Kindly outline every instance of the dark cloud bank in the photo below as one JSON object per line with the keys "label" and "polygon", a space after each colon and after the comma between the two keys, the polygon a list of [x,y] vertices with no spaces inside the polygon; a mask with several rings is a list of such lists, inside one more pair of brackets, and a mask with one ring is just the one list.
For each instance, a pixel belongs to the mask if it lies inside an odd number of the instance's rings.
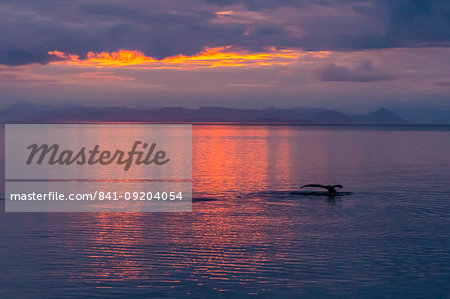
{"label": "dark cloud bank", "polygon": [[[147,55],[160,58],[177,54],[192,54],[207,46],[235,45],[252,50],[260,50],[267,46],[286,47],[298,47],[308,50],[353,50],[397,47],[450,46],[450,0],[373,0],[369,1],[347,0],[300,1],[290,0],[270,0],[266,1],[252,0],[240,1],[234,0],[140,1],[62,1],[48,0],[38,1],[22,0],[12,1],[0,0],[0,64],[15,66],[31,63],[47,63],[50,58],[46,53],[51,50],[64,51],[84,56],[88,51],[112,51],[120,49],[140,49]],[[263,14],[267,18],[259,21],[219,23],[214,21],[216,11],[239,9],[246,12]],[[372,81],[388,79],[379,74],[354,75],[351,70],[330,64],[321,75],[323,80],[329,80],[338,73],[349,81],[367,80]],[[282,9],[294,12],[283,17]]]}

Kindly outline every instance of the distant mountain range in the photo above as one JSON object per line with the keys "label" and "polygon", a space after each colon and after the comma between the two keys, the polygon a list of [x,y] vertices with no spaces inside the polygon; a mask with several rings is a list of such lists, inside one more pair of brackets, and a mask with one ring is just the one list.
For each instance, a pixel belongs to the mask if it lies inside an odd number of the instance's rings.
{"label": "distant mountain range", "polygon": [[245,109],[214,107],[203,107],[196,109],[191,109],[179,107],[161,107],[141,108],[119,107],[90,107],[73,104],[55,105],[42,105],[26,102],[20,102],[0,110],[0,122],[5,123],[62,123],[85,122],[152,122],[189,123],[212,122],[251,123],[264,123],[279,124],[283,123],[306,124],[409,124],[410,122],[402,118],[394,112],[383,108],[364,115],[349,115],[338,111],[314,108],[301,108],[283,109],[272,107],[268,107],[261,109]]}

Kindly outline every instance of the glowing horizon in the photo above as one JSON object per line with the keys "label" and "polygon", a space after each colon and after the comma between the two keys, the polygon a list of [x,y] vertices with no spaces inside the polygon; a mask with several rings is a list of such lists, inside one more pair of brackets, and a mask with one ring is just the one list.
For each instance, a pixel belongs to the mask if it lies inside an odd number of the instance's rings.
{"label": "glowing horizon", "polygon": [[156,59],[150,56],[147,56],[142,52],[138,50],[127,50],[123,49],[113,52],[103,52],[95,53],[91,51],[87,54],[86,58],[82,59],[77,55],[66,53],[59,51],[50,51],[47,53],[61,59],[50,63],[56,65],[67,65],[74,66],[103,68],[107,67],[114,68],[130,66],[141,67],[153,69],[197,69],[227,67],[254,67],[278,65],[287,65],[299,61],[302,56],[311,55],[316,58],[321,58],[326,56],[330,53],[327,51],[310,52],[297,49],[281,49],[271,48],[264,52],[257,52],[253,53],[243,50],[236,50],[229,46],[223,47],[206,47],[201,51],[193,55],[185,55],[181,54],[160,59]]}

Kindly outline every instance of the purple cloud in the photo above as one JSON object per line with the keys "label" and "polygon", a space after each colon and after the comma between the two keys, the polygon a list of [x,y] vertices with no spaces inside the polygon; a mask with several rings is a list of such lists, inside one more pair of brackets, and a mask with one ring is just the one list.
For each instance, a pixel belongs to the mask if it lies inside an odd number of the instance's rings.
{"label": "purple cloud", "polygon": [[388,74],[383,73],[378,70],[373,68],[371,62],[367,61],[362,63],[362,64],[355,68],[351,68],[344,66],[339,66],[333,63],[331,63],[322,68],[320,68],[317,72],[321,81],[326,81],[349,82],[358,82],[363,83],[394,80],[394,77]]}

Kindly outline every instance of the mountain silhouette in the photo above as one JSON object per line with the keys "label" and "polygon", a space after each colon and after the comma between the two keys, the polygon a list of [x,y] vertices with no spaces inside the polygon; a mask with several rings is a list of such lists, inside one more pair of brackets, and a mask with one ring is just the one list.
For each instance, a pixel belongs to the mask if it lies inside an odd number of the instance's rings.
{"label": "mountain silhouette", "polygon": [[42,105],[26,102],[20,102],[0,110],[0,122],[5,123],[59,123],[94,122],[100,121],[109,122],[127,122],[200,123],[204,122],[209,123],[216,122],[239,123],[296,124],[404,124],[409,123],[392,111],[382,108],[365,115],[349,115],[338,111],[318,108],[301,108],[283,109],[272,107],[268,107],[261,109],[247,109],[216,107],[203,107],[196,109],[192,109],[180,107],[153,107],[149,108],[111,107],[90,107],[72,104],[56,105]]}
{"label": "mountain silhouette", "polygon": [[364,122],[376,124],[402,124],[407,123],[407,121],[403,119],[397,114],[384,108],[381,108],[375,111],[376,112],[369,113],[363,117]]}
{"label": "mountain silhouette", "polygon": [[319,123],[336,124],[350,124],[355,122],[356,120],[352,117],[343,113],[337,111],[331,110],[323,110],[318,113],[314,116],[313,120]]}

